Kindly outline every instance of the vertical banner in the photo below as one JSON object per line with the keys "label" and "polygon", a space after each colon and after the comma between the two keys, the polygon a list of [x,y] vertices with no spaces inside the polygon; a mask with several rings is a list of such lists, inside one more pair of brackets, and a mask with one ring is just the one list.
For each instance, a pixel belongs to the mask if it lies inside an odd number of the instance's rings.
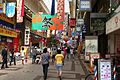
{"label": "vertical banner", "polygon": [[10,2],[12,3],[7,3],[6,10],[6,15],[9,17],[13,17],[15,14],[15,7],[16,3],[14,2]]}
{"label": "vertical banner", "polygon": [[[57,16],[58,20],[62,23],[64,23],[64,16],[65,14],[64,9],[65,5],[64,7],[65,2],[64,4],[65,0],[58,0],[57,11]],[[63,30],[63,28],[64,24],[58,27],[61,27],[61,30]]]}
{"label": "vertical banner", "polygon": [[19,51],[19,35],[16,35],[18,36],[13,39],[14,51],[17,52]]}
{"label": "vertical banner", "polygon": [[17,0],[17,23],[23,22],[23,18],[22,14],[23,8],[22,6],[24,5],[23,2],[24,4],[24,0]]}
{"label": "vertical banner", "polygon": [[25,30],[25,36],[24,41],[24,45],[29,45],[30,41],[30,28],[27,27]]}

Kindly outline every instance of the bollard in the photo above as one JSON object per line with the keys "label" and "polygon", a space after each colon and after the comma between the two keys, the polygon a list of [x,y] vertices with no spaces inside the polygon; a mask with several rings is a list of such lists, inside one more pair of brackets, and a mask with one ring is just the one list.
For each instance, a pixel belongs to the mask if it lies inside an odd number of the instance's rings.
{"label": "bollard", "polygon": [[97,80],[97,67],[95,65],[94,70],[94,80]]}
{"label": "bollard", "polygon": [[116,80],[116,65],[114,65],[113,73],[114,79],[115,80]]}

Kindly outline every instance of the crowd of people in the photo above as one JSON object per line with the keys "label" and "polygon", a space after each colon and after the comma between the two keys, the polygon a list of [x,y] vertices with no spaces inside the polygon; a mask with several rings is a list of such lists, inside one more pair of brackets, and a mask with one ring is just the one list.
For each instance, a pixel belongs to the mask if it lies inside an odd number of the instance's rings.
{"label": "crowd of people", "polygon": [[[40,64],[42,64],[44,77],[44,80],[48,79],[47,78],[48,69],[50,60],[51,58],[52,64],[53,62],[55,66],[57,71],[58,76],[61,80],[62,72],[62,66],[63,68],[65,58],[68,59],[69,59],[73,60],[75,55],[75,49],[72,47],[62,47],[58,48],[57,46],[53,45],[52,46],[50,49],[50,51],[48,51],[48,48],[44,48],[42,51],[38,51],[37,48],[33,47],[31,50],[32,60],[32,64],[37,64],[35,63]],[[8,68],[9,68],[8,65],[8,55],[9,57],[9,64],[11,67],[13,61],[15,66],[16,65],[16,61],[14,53],[14,49],[11,49],[9,52],[7,48],[8,47],[4,47],[4,48],[1,53],[3,54],[1,54],[2,56],[2,61],[3,59],[1,69]],[[20,53],[21,59],[21,63],[24,65],[25,60],[26,56],[24,49],[25,48],[22,48]]]}

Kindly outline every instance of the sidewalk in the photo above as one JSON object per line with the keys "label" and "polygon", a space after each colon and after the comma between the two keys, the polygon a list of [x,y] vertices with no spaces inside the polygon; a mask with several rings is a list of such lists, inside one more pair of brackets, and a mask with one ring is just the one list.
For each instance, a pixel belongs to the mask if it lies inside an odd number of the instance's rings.
{"label": "sidewalk", "polygon": [[93,80],[94,76],[91,72],[90,74],[89,67],[89,63],[85,62],[83,57],[81,58],[79,58],[79,60],[83,69],[85,73],[85,77],[88,77],[86,76],[91,75],[86,79],[90,80]]}

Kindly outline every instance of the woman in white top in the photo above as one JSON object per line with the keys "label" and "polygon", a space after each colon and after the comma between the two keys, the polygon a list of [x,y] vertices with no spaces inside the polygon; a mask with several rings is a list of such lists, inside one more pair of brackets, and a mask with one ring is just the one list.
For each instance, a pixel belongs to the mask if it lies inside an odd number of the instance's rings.
{"label": "woman in white top", "polygon": [[25,48],[22,48],[21,53],[22,64],[24,65],[25,54],[24,49]]}

